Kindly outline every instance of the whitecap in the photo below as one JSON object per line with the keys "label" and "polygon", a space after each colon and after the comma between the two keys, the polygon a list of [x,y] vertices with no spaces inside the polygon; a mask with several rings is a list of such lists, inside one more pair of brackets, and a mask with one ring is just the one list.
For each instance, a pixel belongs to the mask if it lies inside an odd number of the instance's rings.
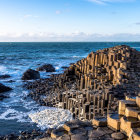
{"label": "whitecap", "polygon": [[70,111],[58,108],[50,108],[46,109],[42,111],[34,113],[29,114],[30,119],[31,117],[32,122],[35,122],[40,129],[43,130],[47,128],[56,128],[61,126],[67,121],[69,121],[73,119],[72,117],[72,113],[71,115]]}
{"label": "whitecap", "polygon": [[57,70],[59,70],[61,68],[58,66],[54,68]]}
{"label": "whitecap", "polygon": [[78,58],[80,56],[73,56],[73,58]]}
{"label": "whitecap", "polygon": [[28,113],[26,113],[20,112],[14,109],[7,109],[5,112],[0,115],[0,119],[9,120],[17,120],[17,122],[29,122],[30,121],[28,117]]}
{"label": "whitecap", "polygon": [[0,71],[1,73],[5,73],[7,68],[6,67],[1,65],[0,67]]}

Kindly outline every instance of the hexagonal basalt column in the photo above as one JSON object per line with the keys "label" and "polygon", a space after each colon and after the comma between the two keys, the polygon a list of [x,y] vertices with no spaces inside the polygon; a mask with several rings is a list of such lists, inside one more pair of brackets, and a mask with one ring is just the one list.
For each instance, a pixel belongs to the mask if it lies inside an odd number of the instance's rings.
{"label": "hexagonal basalt column", "polygon": [[107,118],[103,117],[96,117],[92,120],[92,124],[98,126],[107,126]]}
{"label": "hexagonal basalt column", "polygon": [[114,130],[118,130],[116,131],[120,130],[120,116],[117,114],[108,114],[107,117],[107,125]]}
{"label": "hexagonal basalt column", "polygon": [[136,105],[137,107],[136,102],[127,100],[120,100],[119,103],[119,112],[117,112],[121,115],[125,115],[125,111],[126,107],[136,107]]}

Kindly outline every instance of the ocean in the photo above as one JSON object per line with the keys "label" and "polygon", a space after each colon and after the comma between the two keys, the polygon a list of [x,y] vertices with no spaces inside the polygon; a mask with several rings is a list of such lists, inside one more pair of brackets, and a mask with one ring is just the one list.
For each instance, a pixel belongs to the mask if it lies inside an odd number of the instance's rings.
{"label": "ocean", "polygon": [[[71,42],[60,43],[62,42],[51,43],[39,42],[34,43],[22,42],[18,43],[10,42],[6,43],[0,42],[0,75],[8,74],[12,77],[5,79],[0,79],[0,83],[13,88],[13,90],[6,93],[5,94],[10,97],[0,101],[0,135],[4,135],[12,133],[16,133],[17,134],[22,131],[29,131],[33,129],[38,129],[38,126],[32,122],[28,115],[37,111],[46,109],[48,107],[41,106],[29,97],[28,96],[29,91],[22,86],[25,84],[21,79],[23,73],[29,68],[34,69],[44,64],[52,64],[57,71],[52,74],[62,73],[64,69],[61,67],[70,65],[70,63],[74,63],[79,60],[87,56],[91,51],[95,51],[101,49],[123,44],[128,45],[140,51],[140,42],[93,42],[95,43],[89,42],[81,42],[77,43]],[[41,78],[48,78],[51,73],[41,72]]]}

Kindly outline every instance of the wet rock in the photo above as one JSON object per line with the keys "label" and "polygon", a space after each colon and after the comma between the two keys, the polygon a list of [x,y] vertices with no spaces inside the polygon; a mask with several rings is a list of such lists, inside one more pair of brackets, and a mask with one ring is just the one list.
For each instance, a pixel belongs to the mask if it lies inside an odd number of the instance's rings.
{"label": "wet rock", "polygon": [[0,83],[0,93],[6,92],[12,90],[12,88],[6,86]]}
{"label": "wet rock", "polygon": [[39,79],[40,77],[40,76],[39,72],[31,69],[29,69],[23,73],[22,80],[30,80]]}
{"label": "wet rock", "polygon": [[69,67],[64,66],[60,67],[63,69],[67,69]]}
{"label": "wet rock", "polygon": [[95,117],[92,122],[93,125],[100,126],[107,126],[107,118],[103,117]]}
{"label": "wet rock", "polygon": [[42,66],[38,68],[37,67],[37,71],[42,71],[51,72],[55,72],[55,67],[54,69],[53,65],[49,64],[46,64]]}
{"label": "wet rock", "polygon": [[64,135],[66,132],[64,128],[62,127],[61,127],[57,129],[52,131],[51,134],[51,138],[57,138]]}
{"label": "wet rock", "polygon": [[88,133],[89,138],[97,138],[101,137],[106,134],[104,131],[96,130],[92,130],[94,131],[90,131],[89,135]]}
{"label": "wet rock", "polygon": [[88,137],[83,135],[84,134],[75,134],[77,135],[72,135],[71,138],[71,140],[88,140]]}
{"label": "wet rock", "polygon": [[17,82],[13,80],[9,80],[5,82],[10,83]]}
{"label": "wet rock", "polygon": [[57,140],[49,137],[45,137],[45,138],[38,139],[41,140]]}
{"label": "wet rock", "polygon": [[3,75],[0,75],[0,79],[4,79],[12,77],[11,76],[7,74]]}
{"label": "wet rock", "polygon": [[8,97],[4,95],[0,95],[0,101],[4,99],[4,98],[8,98]]}
{"label": "wet rock", "polygon": [[60,137],[56,139],[58,140],[70,140],[70,136],[65,134],[66,135],[64,135]]}
{"label": "wet rock", "polygon": [[118,132],[114,133],[110,136],[113,138],[117,140],[123,140],[124,138],[124,134],[121,133],[121,132]]}

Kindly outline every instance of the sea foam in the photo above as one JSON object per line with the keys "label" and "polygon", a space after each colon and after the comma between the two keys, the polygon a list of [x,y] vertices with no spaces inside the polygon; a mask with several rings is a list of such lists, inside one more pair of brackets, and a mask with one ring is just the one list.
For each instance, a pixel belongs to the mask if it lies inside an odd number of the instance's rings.
{"label": "sea foam", "polygon": [[69,121],[73,119],[72,117],[72,113],[71,115],[70,111],[62,109],[56,108],[49,108],[42,111],[38,112],[37,112],[33,114],[29,114],[29,116],[33,122],[37,123],[38,127],[39,127],[43,130],[47,128],[56,128],[61,126],[67,121]]}

